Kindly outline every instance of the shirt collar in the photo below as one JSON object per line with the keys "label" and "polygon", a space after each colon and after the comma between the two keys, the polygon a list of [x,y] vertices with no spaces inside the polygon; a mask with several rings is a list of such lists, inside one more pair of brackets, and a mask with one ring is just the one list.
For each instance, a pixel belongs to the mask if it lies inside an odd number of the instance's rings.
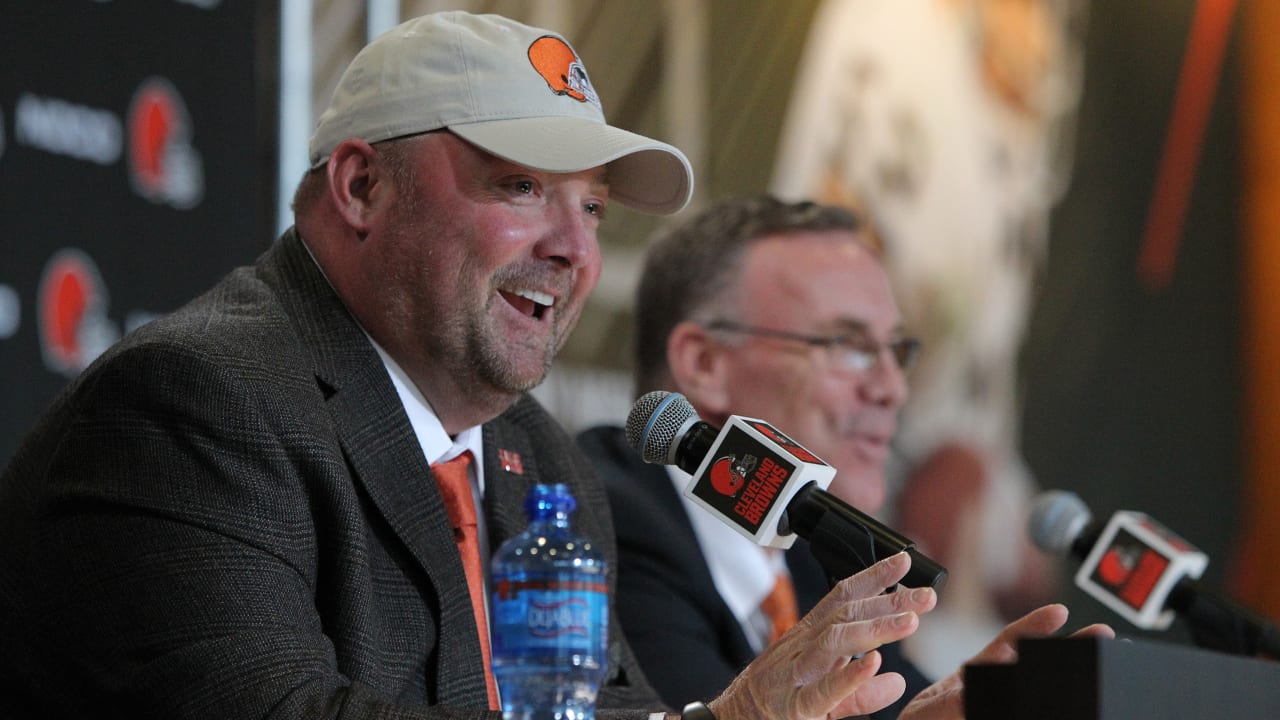
{"label": "shirt collar", "polygon": [[[471,465],[474,471],[478,490],[483,497],[484,488],[482,426],[475,426],[465,429],[454,438],[450,438],[430,405],[404,371],[353,317],[355,321],[379,355],[390,377],[426,460],[430,464],[450,460],[468,450],[472,451],[474,461]],[[326,282],[332,287],[322,266],[316,259],[305,239],[298,233],[301,243]]]}
{"label": "shirt collar", "polygon": [[477,485],[482,495],[484,488],[482,429],[479,425],[465,429],[451,439],[430,404],[410,380],[404,371],[379,344],[370,337],[370,342],[378,353],[390,377],[407,415],[425,457],[430,464],[449,460],[467,451],[471,451],[475,461],[472,465],[476,475]]}

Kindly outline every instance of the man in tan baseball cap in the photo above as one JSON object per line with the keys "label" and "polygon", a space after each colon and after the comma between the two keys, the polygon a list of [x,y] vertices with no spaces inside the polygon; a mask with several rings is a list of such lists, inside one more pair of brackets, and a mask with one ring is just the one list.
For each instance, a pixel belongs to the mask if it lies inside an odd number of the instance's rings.
{"label": "man in tan baseball cap", "polygon": [[[501,701],[491,676],[482,559],[525,527],[524,500],[535,483],[566,483],[578,502],[573,525],[607,557],[612,598],[617,547],[601,484],[569,437],[530,395],[574,325],[601,272],[598,226],[611,201],[653,212],[673,213],[686,204],[694,181],[686,159],[675,148],[606,125],[585,67],[560,36],[494,16],[443,13],[411,20],[371,43],[345,73],[311,140],[311,164],[294,197],[296,223],[250,267],[236,269],[209,292],[124,338],[69,387],[27,438],[0,478],[0,710],[4,717],[375,718],[496,718]],[[936,600],[931,591],[881,594],[905,575],[910,559],[899,554],[846,581],[708,706],[722,719],[840,717],[876,710],[902,694],[902,678],[879,670],[878,645],[908,636]],[[611,716],[644,719],[659,704],[612,619],[597,705],[640,709]],[[481,527],[461,523],[469,506]]]}
{"label": "man in tan baseball cap", "polygon": [[371,143],[444,128],[492,155],[541,171],[567,173],[607,165],[611,197],[633,209],[662,214],[678,211],[687,203],[693,188],[693,172],[686,157],[674,147],[606,124],[602,106],[581,61],[566,41],[558,35],[495,15],[478,16],[456,11],[423,16],[393,28],[361,51],[346,70],[310,142],[311,165],[321,165],[341,140],[354,136]]}

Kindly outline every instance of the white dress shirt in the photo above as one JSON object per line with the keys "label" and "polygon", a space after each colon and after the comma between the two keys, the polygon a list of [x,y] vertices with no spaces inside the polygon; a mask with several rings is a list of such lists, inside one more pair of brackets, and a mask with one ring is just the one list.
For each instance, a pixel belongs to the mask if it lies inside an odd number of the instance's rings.
{"label": "white dress shirt", "polygon": [[788,574],[783,552],[757,545],[683,494],[692,476],[673,466],[666,467],[686,510],[717,590],[737,619],[753,649],[758,653],[764,649],[771,629],[771,622],[760,609],[761,602],[771,593],[779,574]]}

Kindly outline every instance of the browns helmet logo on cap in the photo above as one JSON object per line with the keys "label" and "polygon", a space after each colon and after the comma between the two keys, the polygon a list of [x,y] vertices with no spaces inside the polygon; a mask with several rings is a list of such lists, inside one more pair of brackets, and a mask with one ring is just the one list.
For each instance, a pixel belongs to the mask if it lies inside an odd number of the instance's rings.
{"label": "browns helmet logo on cap", "polygon": [[546,81],[551,90],[557,94],[566,96],[600,107],[600,101],[589,79],[584,66],[572,48],[563,39],[548,35],[539,38],[530,45],[528,55],[532,66]]}

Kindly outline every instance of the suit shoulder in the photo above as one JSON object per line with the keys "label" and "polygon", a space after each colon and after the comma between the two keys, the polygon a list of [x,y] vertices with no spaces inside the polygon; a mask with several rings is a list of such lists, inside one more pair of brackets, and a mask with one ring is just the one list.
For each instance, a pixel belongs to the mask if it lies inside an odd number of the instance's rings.
{"label": "suit shoulder", "polygon": [[575,438],[575,442],[597,468],[629,468],[643,463],[643,458],[625,442],[625,430],[619,426],[601,425],[582,430]]}
{"label": "suit shoulder", "polygon": [[265,284],[253,277],[252,268],[237,268],[212,287],[173,310],[158,316],[134,330],[122,340],[121,345],[165,344],[178,346],[197,345],[207,349],[221,345],[231,347],[241,344],[241,338],[254,327],[277,329],[285,319],[283,311],[272,300],[272,294]]}

